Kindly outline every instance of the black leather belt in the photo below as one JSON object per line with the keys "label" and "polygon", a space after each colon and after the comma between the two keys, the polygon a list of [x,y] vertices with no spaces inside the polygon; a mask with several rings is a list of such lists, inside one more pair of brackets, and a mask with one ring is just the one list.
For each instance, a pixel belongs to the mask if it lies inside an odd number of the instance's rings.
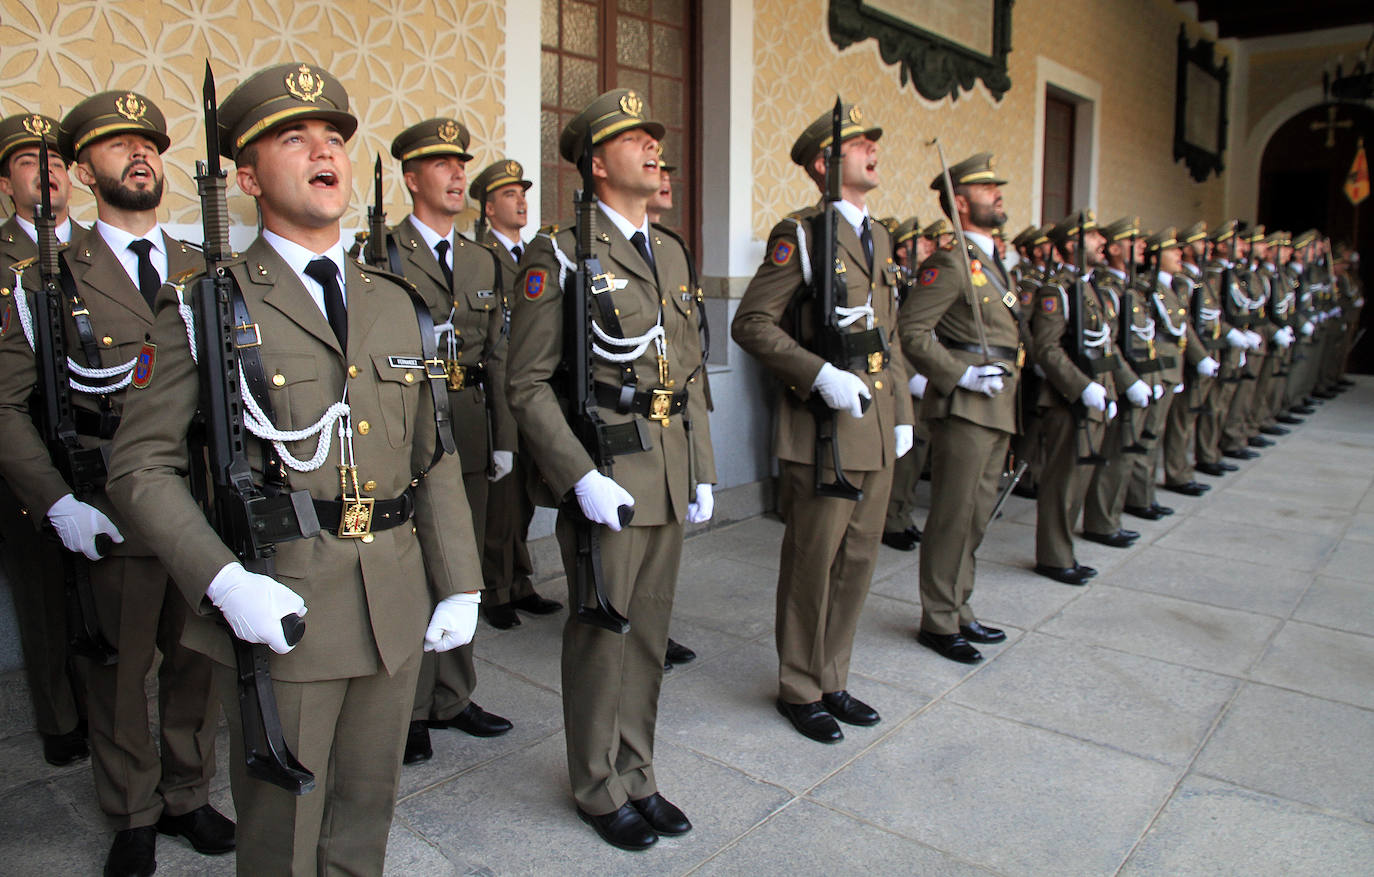
{"label": "black leather belt", "polygon": [[[999,358],[1014,360],[1018,357],[1019,349],[1015,348],[995,345],[987,345],[987,355]],[[984,350],[980,345],[973,343],[952,342],[941,338],[940,343],[948,349],[979,354],[983,354]]]}
{"label": "black leather belt", "polygon": [[485,386],[488,374],[485,365],[471,365],[461,364],[450,360],[446,364],[448,390],[455,392],[478,386]]}
{"label": "black leather belt", "polygon": [[74,406],[72,410],[73,423],[78,434],[106,440],[113,438],[114,434],[120,423],[120,416],[111,412],[101,413]]}
{"label": "black leather belt", "polygon": [[[408,488],[401,496],[388,500],[374,500],[372,506],[370,532],[378,532],[399,526],[410,520],[415,513],[414,493],[413,488]],[[321,530],[338,532],[345,503],[340,500],[330,500],[312,499]]]}
{"label": "black leather belt", "polygon": [[598,405],[622,413],[634,413],[652,420],[661,421],[682,411],[687,405],[688,395],[686,389],[675,392],[665,389],[654,389],[636,392],[634,385],[628,384],[618,388],[601,382],[595,382],[595,394]]}
{"label": "black leather belt", "polygon": [[856,333],[846,333],[839,336],[842,359],[850,369],[875,374],[887,367],[890,355],[883,333],[878,328]]}

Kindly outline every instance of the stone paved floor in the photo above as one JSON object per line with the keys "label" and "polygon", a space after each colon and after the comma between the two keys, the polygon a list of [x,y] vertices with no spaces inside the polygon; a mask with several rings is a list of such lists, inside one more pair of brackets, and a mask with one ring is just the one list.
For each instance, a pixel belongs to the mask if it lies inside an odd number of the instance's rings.
{"label": "stone paved floor", "polygon": [[[984,621],[1008,629],[1010,639],[971,670],[915,646],[917,557],[883,548],[854,656],[851,689],[883,711],[884,721],[872,729],[849,728],[839,746],[816,745],[796,735],[773,710],[772,594],[782,525],[762,517],[695,536],[687,544],[672,633],[702,656],[668,675],[663,689],[658,760],[661,788],[693,817],[695,832],[634,855],[605,846],[573,816],[564,772],[557,664],[559,619],[529,620],[514,631],[479,630],[480,704],[515,720],[515,731],[492,741],[437,731],[433,761],[404,771],[386,872],[394,875],[620,874],[1369,874],[1374,844],[1374,380],[1366,378],[1256,460],[1223,479],[1201,500],[1160,493],[1179,513],[1158,523],[1131,521],[1145,536],[1129,551],[1082,544],[1079,558],[1102,572],[1086,589],[1059,585],[1032,574],[1034,505],[1014,498],[983,546],[974,605]],[[54,770],[42,765],[20,678],[10,673],[0,688],[0,873],[96,874],[109,841],[93,800],[89,766]],[[164,838],[158,848],[162,874],[229,874],[233,858],[205,859]],[[226,811],[232,807],[222,779],[213,798]]]}

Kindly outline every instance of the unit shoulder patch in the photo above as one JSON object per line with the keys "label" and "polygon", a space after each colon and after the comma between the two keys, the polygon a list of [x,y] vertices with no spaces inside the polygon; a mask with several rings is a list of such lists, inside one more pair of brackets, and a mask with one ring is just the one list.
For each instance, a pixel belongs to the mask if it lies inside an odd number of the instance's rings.
{"label": "unit shoulder patch", "polygon": [[527,300],[534,301],[542,297],[547,283],[547,270],[535,268],[525,272],[524,295]]}
{"label": "unit shoulder patch", "polygon": [[1041,307],[1043,312],[1047,314],[1052,314],[1058,311],[1059,303],[1059,298],[1057,294],[1050,294],[1041,297]]}
{"label": "unit shoulder patch", "polygon": [[919,283],[923,286],[930,286],[935,282],[939,275],[939,269],[931,267],[921,270],[919,277]]}
{"label": "unit shoulder patch", "polygon": [[795,251],[795,245],[785,240],[778,240],[775,244],[770,254],[770,260],[774,265],[781,266],[786,265],[792,257]]}
{"label": "unit shoulder patch", "polygon": [[136,358],[131,378],[131,384],[134,388],[141,389],[145,388],[150,384],[155,365],[156,345],[150,342],[145,342],[140,349]]}

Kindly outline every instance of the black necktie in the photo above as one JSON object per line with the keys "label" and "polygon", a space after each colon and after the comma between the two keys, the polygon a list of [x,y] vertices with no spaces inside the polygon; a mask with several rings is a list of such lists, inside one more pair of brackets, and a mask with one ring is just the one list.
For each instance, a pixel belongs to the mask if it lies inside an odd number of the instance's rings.
{"label": "black necktie", "polygon": [[866,256],[868,271],[872,275],[874,255],[874,245],[871,230],[871,222],[868,216],[864,216],[862,223],[860,238]]}
{"label": "black necktie", "polygon": [[655,279],[657,279],[656,268],[651,253],[647,244],[647,240],[643,232],[637,231],[631,237],[631,241],[643,259],[645,263],[651,270],[654,274]]}
{"label": "black necktie", "polygon": [[336,264],[329,259],[322,257],[316,257],[306,267],[304,272],[322,286],[324,294],[326,316],[342,349],[346,350],[348,330],[348,318],[341,291],[337,280],[338,270]]}
{"label": "black necktie", "polygon": [[153,308],[157,293],[161,285],[161,280],[150,258],[153,243],[145,239],[140,239],[130,242],[129,247],[137,256],[138,281],[139,291],[148,303],[149,309]]}
{"label": "black necktie", "polygon": [[447,255],[450,248],[449,240],[445,239],[436,243],[435,248],[438,263],[444,275],[448,289],[451,293],[453,289],[453,272],[447,261]]}
{"label": "black necktie", "polygon": [[518,264],[523,254],[522,246],[517,245],[512,248],[511,252],[513,258]]}

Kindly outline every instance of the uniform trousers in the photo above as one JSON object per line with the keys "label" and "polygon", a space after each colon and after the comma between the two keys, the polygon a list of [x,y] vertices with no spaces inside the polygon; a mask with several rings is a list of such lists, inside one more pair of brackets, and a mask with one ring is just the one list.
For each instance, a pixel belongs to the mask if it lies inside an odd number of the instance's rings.
{"label": "uniform trousers", "polygon": [[1144,423],[1140,443],[1147,449],[1146,453],[1132,456],[1125,503],[1132,506],[1148,507],[1156,502],[1156,472],[1159,467],[1165,433],[1170,409],[1176,404],[1181,404],[1173,391],[1176,384],[1166,380],[1162,380],[1164,391],[1160,399],[1152,402],[1145,410]]}
{"label": "uniform trousers", "polygon": [[34,710],[36,729],[44,735],[60,735],[73,731],[85,715],[85,660],[68,656],[63,548],[57,541],[35,531],[32,518],[4,481],[0,481],[0,563],[12,593],[27,681]]}
{"label": "uniform trousers", "polygon": [[900,532],[914,525],[914,514],[917,506],[916,495],[921,475],[927,458],[928,440],[917,437],[910,451],[895,462],[893,469],[892,484],[883,532]]}
{"label": "uniform trousers", "polygon": [[1105,535],[1115,534],[1121,527],[1121,516],[1125,502],[1128,479],[1135,454],[1126,453],[1122,443],[1138,443],[1144,412],[1124,401],[1119,403],[1118,416],[1108,423],[1103,434],[1100,452],[1107,460],[1093,468],[1084,500],[1083,511],[1083,532]]}
{"label": "uniform trousers", "polygon": [[[239,711],[235,708],[226,711],[231,736],[231,783],[237,816],[237,874],[246,877],[288,874],[297,877],[324,875],[382,875],[412,701],[420,660],[418,652],[391,676],[383,670],[368,676],[305,682],[272,681],[285,742],[298,760],[316,776],[316,789],[300,797],[273,785],[247,776]],[[224,704],[238,704],[234,668],[215,664],[214,681]]]}
{"label": "uniform trousers", "polygon": [[[1252,433],[1249,426],[1249,413],[1255,398],[1257,379],[1248,372],[1242,375],[1225,416],[1221,439],[1222,450],[1235,450],[1245,448]],[[1259,367],[1262,371],[1264,366],[1262,362]],[[1248,357],[1256,355],[1252,351]]]}
{"label": "uniform trousers", "polygon": [[1196,384],[1178,397],[1170,409],[1165,429],[1163,455],[1164,459],[1165,483],[1173,485],[1186,483],[1193,480],[1194,456],[1198,442],[1198,426],[1209,410],[1219,385],[1213,378],[1206,378],[1194,372],[1188,379]]}
{"label": "uniform trousers", "polygon": [[485,521],[485,537],[482,549],[482,568],[486,590],[482,599],[488,606],[508,603],[535,594],[532,582],[533,568],[527,544],[527,534],[535,509],[526,488],[526,470],[529,464],[525,455],[516,453],[512,471],[489,488]]}
{"label": "uniform trousers", "polygon": [[790,497],[788,518],[782,541],[776,599],[775,639],[779,658],[779,699],[798,705],[819,701],[823,693],[845,690],[855,631],[871,581],[891,487],[892,467],[868,471],[845,471],[846,477],[864,492],[860,501],[815,495],[815,468],[811,465],[780,460],[780,490]]}
{"label": "uniform trousers", "polygon": [[1066,405],[1056,405],[1041,409],[1042,433],[1045,450],[1045,460],[1037,495],[1036,564],[1063,569],[1076,565],[1072,532],[1083,509],[1086,494],[1095,466],[1089,463],[1079,463],[1079,459],[1101,451],[1106,422],[1088,420],[1083,428],[1079,428],[1071,408]]}
{"label": "uniform trousers", "polygon": [[1276,346],[1267,357],[1257,383],[1249,424],[1252,432],[1258,432],[1261,427],[1273,425],[1276,414],[1274,396],[1275,383],[1281,383],[1281,379],[1276,377],[1276,373],[1282,370],[1282,355]]}
{"label": "uniform trousers", "polygon": [[1208,408],[1199,415],[1195,445],[1196,463],[1216,463],[1221,460],[1222,432],[1226,415],[1240,383],[1240,370],[1233,366],[1224,366],[1220,377],[1215,381]]}
{"label": "uniform trousers", "polygon": [[577,620],[574,578],[576,539],[574,525],[566,513],[559,513],[556,532],[569,584],[570,613],[563,632],[561,670],[567,756],[572,793],[579,808],[594,815],[613,812],[630,800],[647,797],[658,791],[653,766],[653,750],[664,655],[683,542],[683,523],[676,521],[654,526],[626,526],[619,533],[598,526],[605,590],[610,603],[631,622],[629,632],[622,635]]}
{"label": "uniform trousers", "polygon": [[[211,687],[211,659],[180,645],[181,635],[191,609],[156,557],[116,555],[91,564],[90,578],[102,630],[118,650],[118,662],[108,667],[86,662],[88,683],[87,700],[91,751],[97,799],[112,828],[119,830],[153,825],[163,812],[180,816],[207,803],[209,784],[215,770],[214,742],[219,709]],[[149,725],[145,680],[160,651],[157,694],[160,740],[154,741]]]}
{"label": "uniform trousers", "polygon": [[[425,652],[420,663],[416,684],[412,721],[451,719],[468,707],[477,683],[472,641],[464,645],[441,653]],[[464,488],[469,504],[476,544],[480,547],[483,543],[489,484],[485,469],[463,475]],[[483,587],[480,582],[467,583],[467,589],[475,590]]]}
{"label": "uniform trousers", "polygon": [[1010,434],[953,416],[931,421],[931,507],[923,537],[919,573],[922,613],[921,630],[940,635],[957,634],[960,626],[976,620],[969,603],[974,584],[976,563],[975,555],[988,526],[1005,461]]}

